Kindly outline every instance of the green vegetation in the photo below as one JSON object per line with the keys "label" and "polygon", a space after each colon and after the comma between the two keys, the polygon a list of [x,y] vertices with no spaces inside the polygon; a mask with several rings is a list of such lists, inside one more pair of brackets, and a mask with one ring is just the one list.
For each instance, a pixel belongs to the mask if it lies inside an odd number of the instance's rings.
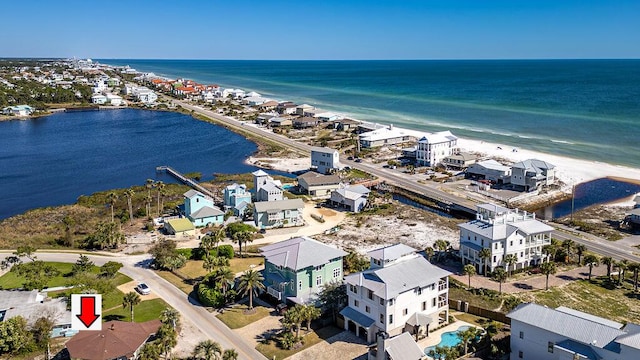
{"label": "green vegetation", "polygon": [[[143,322],[151,320],[158,319],[163,310],[170,306],[161,299],[153,299],[149,300],[144,300],[135,306],[135,322]],[[126,321],[130,320],[130,312],[129,308],[123,308],[120,303],[120,306],[113,307],[109,310],[103,312],[103,317],[104,321],[117,320]],[[119,300],[122,304],[122,295]],[[117,291],[121,294],[123,292]]]}
{"label": "green vegetation", "polygon": [[243,327],[249,324],[268,316],[271,310],[267,308],[261,306],[257,306],[253,308],[254,312],[250,314],[246,314],[246,307],[238,305],[224,311],[216,316],[219,319],[224,323],[231,329],[235,329]]}
{"label": "green vegetation", "polygon": [[[51,287],[66,286],[73,273],[72,271],[74,264],[70,263],[52,262],[41,262],[51,267],[55,270],[56,276],[41,279],[44,281],[44,287]],[[16,271],[14,266],[11,271],[0,277],[0,288],[5,289],[17,289],[22,288],[27,279],[25,275],[21,275]],[[92,266],[89,272],[95,274],[100,273],[100,268],[96,266]],[[32,262],[25,264],[34,264]]]}
{"label": "green vegetation", "polygon": [[339,333],[343,330],[333,326],[327,326],[307,334],[303,336],[302,342],[301,346],[290,350],[286,350],[279,347],[275,341],[266,340],[257,345],[256,349],[266,357],[269,359],[281,360],[310,347]]}

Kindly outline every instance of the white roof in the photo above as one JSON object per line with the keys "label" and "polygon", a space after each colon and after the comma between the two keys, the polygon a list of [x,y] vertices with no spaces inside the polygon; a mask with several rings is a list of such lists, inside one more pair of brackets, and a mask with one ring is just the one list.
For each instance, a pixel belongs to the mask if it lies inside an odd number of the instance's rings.
{"label": "white roof", "polygon": [[403,332],[403,333],[385,341],[385,350],[391,360],[419,360],[424,358],[424,354],[409,332]]}
{"label": "white roof", "polygon": [[251,174],[255,177],[268,176],[268,174],[264,171],[259,169],[259,170],[256,171]]}
{"label": "white roof", "polygon": [[485,161],[481,161],[476,163],[475,165],[480,166],[481,166],[487,169],[500,171],[502,172],[509,171],[511,167],[505,166],[501,164],[495,160],[487,160]]}
{"label": "white roof", "polygon": [[311,152],[314,152],[325,153],[333,154],[338,150],[330,148],[326,147],[318,147],[314,146],[311,148]]}
{"label": "white roof", "polygon": [[443,143],[453,141],[459,139],[449,131],[442,131],[440,132],[432,133],[424,136],[418,141],[421,142],[425,142],[430,144]]}
{"label": "white roof", "polygon": [[396,138],[408,136],[410,137],[419,138],[424,137],[426,133],[407,129],[392,127],[384,127],[368,132],[363,133],[359,135],[359,139],[367,141],[378,141],[380,140]]}
{"label": "white roof", "polygon": [[295,199],[290,199],[274,201],[270,201],[258,202],[254,203],[254,207],[256,212],[261,213],[259,212],[278,211],[296,209],[304,209],[304,203],[301,199],[297,198]]}

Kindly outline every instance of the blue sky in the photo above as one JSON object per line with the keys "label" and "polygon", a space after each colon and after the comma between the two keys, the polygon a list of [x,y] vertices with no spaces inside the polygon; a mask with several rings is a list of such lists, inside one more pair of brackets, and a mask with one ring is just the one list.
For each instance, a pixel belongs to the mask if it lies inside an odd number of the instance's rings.
{"label": "blue sky", "polygon": [[196,59],[503,59],[572,58],[640,58],[640,0],[532,0],[528,1],[454,0],[368,0],[281,1],[277,0],[248,1],[192,0],[173,1],[155,0],[67,1],[24,0],[3,2],[0,26],[0,57],[62,57]]}

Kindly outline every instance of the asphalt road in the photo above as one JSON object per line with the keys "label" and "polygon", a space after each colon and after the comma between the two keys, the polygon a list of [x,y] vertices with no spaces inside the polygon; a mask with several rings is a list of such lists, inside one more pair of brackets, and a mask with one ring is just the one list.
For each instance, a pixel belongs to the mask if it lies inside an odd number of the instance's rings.
{"label": "asphalt road", "polygon": [[[117,261],[123,263],[123,268],[119,271],[138,282],[145,282],[160,298],[179,311],[183,322],[191,324],[212,340],[217,341],[224,349],[235,348],[239,355],[239,359],[251,360],[256,359],[267,359],[265,357],[232,331],[223,323],[205,309],[197,304],[179,289],[159,276],[147,267],[151,259],[150,255],[116,256],[87,255],[98,266],[108,261]],[[78,253],[49,253],[37,252],[36,255],[39,260],[61,262],[69,262],[74,263],[79,257]],[[9,253],[0,253],[0,259],[10,255]]]}

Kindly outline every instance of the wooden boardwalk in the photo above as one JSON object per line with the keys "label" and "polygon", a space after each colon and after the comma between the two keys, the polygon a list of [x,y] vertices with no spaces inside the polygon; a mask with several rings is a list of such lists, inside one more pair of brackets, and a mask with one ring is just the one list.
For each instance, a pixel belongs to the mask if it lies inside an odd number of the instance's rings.
{"label": "wooden boardwalk", "polygon": [[202,193],[207,196],[211,197],[215,202],[222,202],[221,196],[218,196],[209,190],[205,188],[196,181],[192,179],[188,178],[178,171],[173,168],[169,166],[158,166],[155,171],[161,172],[163,171],[169,174],[181,182]]}

